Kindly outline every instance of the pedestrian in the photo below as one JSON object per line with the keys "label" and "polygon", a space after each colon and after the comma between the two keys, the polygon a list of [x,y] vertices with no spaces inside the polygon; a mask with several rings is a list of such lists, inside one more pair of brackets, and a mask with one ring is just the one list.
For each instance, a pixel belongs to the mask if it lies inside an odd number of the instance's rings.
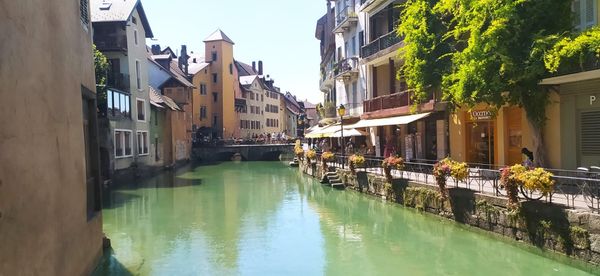
{"label": "pedestrian", "polygon": [[534,157],[533,152],[532,152],[526,148],[522,148],[521,152],[523,157],[523,160],[522,165],[527,168],[533,168],[534,164],[533,165],[534,159]]}

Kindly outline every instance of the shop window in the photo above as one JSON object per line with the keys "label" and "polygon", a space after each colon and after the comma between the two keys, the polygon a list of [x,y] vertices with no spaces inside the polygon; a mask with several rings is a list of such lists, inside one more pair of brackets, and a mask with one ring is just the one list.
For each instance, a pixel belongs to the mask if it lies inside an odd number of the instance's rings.
{"label": "shop window", "polygon": [[572,4],[572,8],[574,15],[573,14],[574,24],[574,28],[577,30],[582,31],[592,27],[597,24],[596,20],[597,16],[597,0],[574,0]]}

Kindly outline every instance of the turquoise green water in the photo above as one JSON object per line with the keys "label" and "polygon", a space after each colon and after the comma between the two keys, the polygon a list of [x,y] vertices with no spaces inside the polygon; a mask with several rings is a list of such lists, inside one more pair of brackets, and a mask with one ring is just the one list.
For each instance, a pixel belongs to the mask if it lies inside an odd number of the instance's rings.
{"label": "turquoise green water", "polygon": [[331,189],[278,162],[246,162],[203,166],[183,173],[167,174],[108,193],[103,212],[104,230],[112,242],[113,252],[104,259],[96,274],[102,275],[382,275],[591,275],[584,271],[538,254],[533,250],[468,229],[455,223],[429,216],[355,192]]}

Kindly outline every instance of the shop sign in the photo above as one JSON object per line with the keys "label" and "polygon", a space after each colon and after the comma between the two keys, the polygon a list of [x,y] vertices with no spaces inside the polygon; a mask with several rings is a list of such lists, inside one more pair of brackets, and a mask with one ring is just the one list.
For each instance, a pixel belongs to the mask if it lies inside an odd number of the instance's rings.
{"label": "shop sign", "polygon": [[595,101],[596,103],[597,97],[595,95],[591,95],[590,98],[590,102],[589,100],[590,105],[594,105]]}
{"label": "shop sign", "polygon": [[475,120],[487,120],[492,119],[493,115],[494,114],[490,111],[488,110],[484,110],[482,111],[472,111],[471,113],[471,117]]}

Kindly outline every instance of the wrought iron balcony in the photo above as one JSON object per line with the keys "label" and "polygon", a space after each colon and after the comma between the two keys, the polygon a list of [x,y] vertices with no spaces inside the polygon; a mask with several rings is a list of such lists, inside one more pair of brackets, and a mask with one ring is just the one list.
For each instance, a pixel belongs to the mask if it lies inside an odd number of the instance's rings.
{"label": "wrought iron balcony", "polygon": [[351,78],[358,75],[358,67],[359,63],[357,57],[354,57],[350,58],[344,59],[337,63],[335,67],[334,74],[336,78],[341,78],[346,79]]}
{"label": "wrought iron balcony", "polygon": [[128,47],[127,46],[127,39],[126,35],[95,35],[94,38],[94,42],[98,50],[103,52],[112,51],[127,51]]}
{"label": "wrought iron balcony", "polygon": [[337,14],[336,19],[336,27],[334,28],[334,32],[339,33],[343,32],[358,21],[358,16],[354,9],[354,7],[348,6],[347,6]]}
{"label": "wrought iron balcony", "polygon": [[402,41],[402,39],[397,36],[396,30],[391,32],[380,37],[368,44],[362,47],[361,52],[361,57],[364,58],[370,57],[378,52],[386,49]]}

